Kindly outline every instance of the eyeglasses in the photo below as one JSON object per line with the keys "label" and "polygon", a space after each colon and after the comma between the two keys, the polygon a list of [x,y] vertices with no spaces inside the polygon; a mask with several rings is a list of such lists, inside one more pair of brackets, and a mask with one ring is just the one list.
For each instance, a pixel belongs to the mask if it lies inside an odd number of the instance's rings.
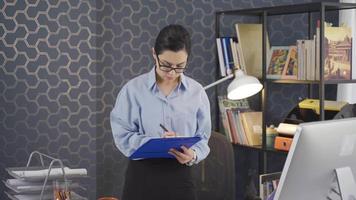
{"label": "eyeglasses", "polygon": [[186,67],[170,67],[173,65],[166,65],[161,63],[159,59],[158,54],[157,56],[158,64],[160,69],[165,72],[169,72],[173,70],[177,73],[183,73],[186,69]]}

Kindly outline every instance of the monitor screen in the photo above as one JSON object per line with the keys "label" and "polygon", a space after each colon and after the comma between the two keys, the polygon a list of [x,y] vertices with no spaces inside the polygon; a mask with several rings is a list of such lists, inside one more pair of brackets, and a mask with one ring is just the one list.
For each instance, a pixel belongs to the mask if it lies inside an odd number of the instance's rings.
{"label": "monitor screen", "polygon": [[[335,195],[332,190],[333,185],[337,184],[335,169],[344,168],[350,168],[346,182],[350,183],[355,183],[356,167],[356,118],[349,118],[347,119],[333,120],[305,123],[301,124],[298,128],[284,166],[279,184],[274,199],[281,200],[299,200],[303,199],[308,200],[319,200],[334,199],[329,196]],[[354,188],[351,196],[347,197],[347,200],[356,199],[356,188]]]}

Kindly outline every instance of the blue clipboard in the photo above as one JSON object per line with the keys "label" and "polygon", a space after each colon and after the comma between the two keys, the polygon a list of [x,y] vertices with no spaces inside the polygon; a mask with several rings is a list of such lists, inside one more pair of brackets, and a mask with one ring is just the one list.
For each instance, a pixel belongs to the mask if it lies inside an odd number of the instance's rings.
{"label": "blue clipboard", "polygon": [[185,147],[189,148],[196,143],[202,139],[198,136],[194,137],[185,137],[163,138],[155,138],[148,141],[144,144],[132,154],[129,158],[132,159],[137,159],[158,158],[173,158],[175,157],[169,154],[168,153],[169,149],[173,148],[179,150],[181,150],[181,146],[185,146]]}

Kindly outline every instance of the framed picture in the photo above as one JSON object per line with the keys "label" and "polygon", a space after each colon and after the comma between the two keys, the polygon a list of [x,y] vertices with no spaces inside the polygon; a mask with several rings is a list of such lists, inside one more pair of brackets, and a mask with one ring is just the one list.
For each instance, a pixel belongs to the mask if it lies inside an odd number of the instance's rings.
{"label": "framed picture", "polygon": [[284,69],[282,73],[282,79],[292,79],[297,80],[298,78],[298,62],[297,47],[295,46],[290,46],[289,49],[289,51]]}
{"label": "framed picture", "polygon": [[351,76],[352,54],[352,31],[350,27],[334,27],[326,26],[325,29],[324,52],[325,56],[324,65],[324,80],[350,80]]}
{"label": "framed picture", "polygon": [[275,47],[271,47],[270,53],[269,64],[267,68],[267,78],[272,79],[281,79],[283,72],[284,69],[286,64],[289,51],[289,47],[287,46],[273,46]]}

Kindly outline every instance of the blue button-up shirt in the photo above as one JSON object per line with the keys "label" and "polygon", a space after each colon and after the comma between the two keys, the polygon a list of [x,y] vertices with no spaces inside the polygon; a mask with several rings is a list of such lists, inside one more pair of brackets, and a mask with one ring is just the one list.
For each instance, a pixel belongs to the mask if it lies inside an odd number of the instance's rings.
{"label": "blue button-up shirt", "polygon": [[179,136],[199,136],[203,139],[191,147],[196,152],[197,158],[196,163],[206,158],[210,150],[207,143],[211,133],[211,127],[210,106],[208,98],[204,89],[198,82],[182,74],[179,85],[167,96],[162,93],[156,83],[155,67],[149,72],[139,76],[131,80],[123,87],[119,93],[114,107],[111,113],[110,118],[114,141],[119,150],[128,157],[143,144],[152,138],[162,137],[164,132],[158,124],[163,124],[168,130],[173,131]]}

